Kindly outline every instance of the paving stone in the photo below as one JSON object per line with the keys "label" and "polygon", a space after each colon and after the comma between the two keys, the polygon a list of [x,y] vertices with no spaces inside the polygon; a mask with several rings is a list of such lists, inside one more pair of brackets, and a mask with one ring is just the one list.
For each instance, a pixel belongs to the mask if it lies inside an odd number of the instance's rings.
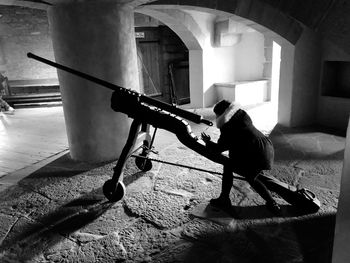
{"label": "paving stone", "polygon": [[253,199],[257,196],[258,196],[256,192],[255,192],[248,182],[241,180],[237,179],[233,181],[233,185],[230,194],[231,201],[233,205],[238,205],[242,203],[243,199],[250,198],[248,199]]}
{"label": "paving stone", "polygon": [[324,189],[325,190],[332,190],[339,191],[340,189],[340,185],[341,177],[340,173],[336,173],[322,174],[310,172],[304,172],[297,182],[300,187],[312,185],[315,187]]}
{"label": "paving stone", "polygon": [[53,168],[64,169],[70,171],[75,171],[79,173],[80,173],[94,169],[102,165],[100,164],[91,164],[79,161],[74,160],[71,158],[69,153],[65,154],[59,158],[51,162],[46,166],[42,168],[38,171],[36,171],[36,174],[41,172],[41,171],[54,170]]}
{"label": "paving stone", "polygon": [[47,198],[42,195],[32,191],[30,189],[21,187],[16,185],[13,185],[4,191],[0,193],[0,213],[10,214],[23,215],[28,215],[46,206],[50,203],[50,199]]}
{"label": "paving stone", "polygon": [[105,211],[103,214],[96,218],[88,224],[80,228],[78,232],[79,234],[74,233],[70,236],[80,242],[84,242],[83,239],[89,235],[93,235],[100,236],[106,235],[114,231],[119,231],[133,224],[137,219],[126,214],[123,206],[122,202],[118,202]]}
{"label": "paving stone", "polygon": [[92,262],[90,263],[99,262],[117,262],[124,261],[126,257],[126,252],[123,246],[120,242],[119,235],[115,232],[113,232],[101,238],[88,243],[81,246],[78,253],[79,262]]}
{"label": "paving stone", "polygon": [[325,155],[331,155],[337,153],[341,154],[340,158],[344,153],[345,143],[345,138],[344,136],[340,136],[332,135],[325,133],[316,133],[316,137],[320,148],[320,152],[321,152]]}
{"label": "paving stone", "polygon": [[332,160],[332,157],[329,157],[323,160],[312,159],[299,161],[295,166],[306,171],[310,173],[314,173],[327,176],[327,175],[330,176],[330,180],[332,180],[332,177],[336,176],[338,181],[340,178],[340,176],[342,172],[342,168],[343,160]]}
{"label": "paving stone", "polygon": [[151,255],[159,253],[168,247],[170,247],[174,244],[179,241],[180,237],[176,231],[161,230],[155,227],[143,220],[137,220],[134,224],[129,226],[125,228],[119,232],[120,241],[125,250],[127,254],[127,258],[132,262],[141,262],[147,258],[151,257]]}
{"label": "paving stone", "polygon": [[127,186],[126,193],[127,194],[134,192],[143,192],[152,191],[154,187],[154,179],[155,175],[154,172],[150,172],[144,173],[145,172],[141,172],[133,175],[130,175],[123,180],[124,184]]}
{"label": "paving stone", "polygon": [[304,262],[303,249],[300,245],[298,236],[296,236],[295,232],[291,224],[283,224],[279,225],[273,224],[274,225],[253,226],[248,229],[249,236],[254,243],[268,254],[270,258],[270,262]]}
{"label": "paving stone", "polygon": [[43,253],[49,248],[61,243],[64,241],[64,237],[56,233],[51,231],[44,226],[35,222],[29,220],[25,218],[20,218],[20,219],[11,230],[7,238],[5,239],[1,248],[2,252],[1,251],[2,262],[35,262],[39,260],[43,257]]}
{"label": "paving stone", "polygon": [[[183,228],[181,233],[184,237],[189,239],[190,240],[198,240],[206,236],[209,236],[217,232],[222,232],[226,230],[231,228],[233,229],[237,226],[234,224],[221,224],[217,222],[214,221],[216,220],[210,220],[214,214],[213,211],[211,214],[207,213],[204,215],[199,215],[202,218],[196,218],[192,220],[185,224]],[[221,212],[217,212],[216,215],[220,215],[222,217],[228,217],[229,215],[225,213]],[[197,211],[193,211],[193,214],[198,215]]]}
{"label": "paving stone", "polygon": [[10,230],[13,225],[17,220],[17,218],[16,217],[4,214],[0,214],[0,246]]}
{"label": "paving stone", "polygon": [[[187,260],[185,262],[270,262],[268,252],[260,249],[246,232],[244,229],[236,228],[230,229],[217,230],[207,233],[196,235],[196,239],[199,242],[193,242],[193,246],[189,248],[185,257]],[[188,259],[194,260],[190,261]]]}
{"label": "paving stone", "polygon": [[201,168],[203,169],[203,163],[205,168],[209,169],[210,168],[214,170],[222,170],[222,166],[219,164],[213,162],[204,157],[183,145],[179,143],[175,143],[172,148],[161,152],[160,156],[169,161],[185,165],[190,166]]}
{"label": "paving stone", "polygon": [[9,187],[11,186],[7,184],[1,184],[0,182],[0,192],[6,191],[5,190]]}
{"label": "paving stone", "polygon": [[67,204],[60,204],[56,202],[52,201],[49,202],[33,210],[26,216],[31,219],[39,222],[45,225],[54,225],[54,224],[63,220],[77,213],[82,210],[81,206],[77,207],[78,206],[64,206]]}
{"label": "paving stone", "polygon": [[67,202],[78,198],[83,195],[93,192],[101,188],[106,180],[110,179],[110,176],[106,175],[105,170],[100,168],[95,170],[80,174],[76,174],[72,176],[66,177],[51,177],[27,178],[21,181],[20,184],[34,190],[42,195],[47,197],[52,200],[61,201],[65,201]]}
{"label": "paving stone", "polygon": [[77,209],[76,213],[69,214],[68,216],[59,218],[58,220],[54,222],[52,226],[52,230],[57,232],[65,236],[69,236],[70,234],[75,232],[89,225],[94,222],[100,217],[107,211],[111,208],[112,203],[102,203],[100,204],[94,205],[90,207]]}
{"label": "paving stone", "polygon": [[297,150],[294,150],[293,148],[285,146],[281,147],[275,147],[275,153],[274,164],[277,165],[289,166],[291,167],[295,165],[297,163],[301,161],[305,158],[305,154],[304,153]]}
{"label": "paving stone", "polygon": [[182,195],[191,197],[194,199],[209,199],[218,196],[221,189],[221,179],[212,175],[197,171],[180,168],[175,168],[163,166],[160,171],[158,175],[155,180],[155,189],[161,191],[170,193],[172,191],[178,191],[182,193]]}
{"label": "paving stone", "polygon": [[205,204],[200,204],[190,210],[191,216],[192,214],[195,218],[196,217],[208,220],[224,226],[234,227],[236,225],[236,221],[232,214],[226,212],[219,209],[217,209],[211,206],[207,203],[203,203]]}
{"label": "paving stone", "polygon": [[41,224],[29,219],[24,217],[19,217],[21,218],[16,218],[16,220],[13,225],[9,228],[7,229],[8,233],[6,237],[1,245],[1,250],[6,249],[18,242],[25,239],[29,239],[31,235],[33,235],[37,232],[38,232],[44,228],[44,225]]}
{"label": "paving stone", "polygon": [[299,169],[292,167],[285,166],[279,165],[274,165],[272,169],[267,171],[266,170],[266,174],[270,175],[283,182],[292,186],[295,186],[298,181],[300,172],[300,169]]}
{"label": "paving stone", "polygon": [[[129,157],[125,163],[125,167],[123,171],[124,173],[124,178],[128,178],[130,176],[134,176],[134,175],[139,173],[144,174],[135,164],[135,158],[133,157]],[[106,171],[106,175],[107,173],[111,178],[113,175],[113,169],[117,162],[115,162],[115,163],[111,165],[109,171]],[[157,169],[158,164],[156,163],[152,163],[153,166],[152,169],[153,170]],[[136,156],[140,153],[136,153],[134,155]]]}
{"label": "paving stone", "polygon": [[307,185],[307,188],[311,190],[314,193],[321,203],[321,208],[318,213],[331,212],[335,212],[337,208],[339,195],[339,191],[330,190],[322,189],[315,187],[312,185]]}
{"label": "paving stone", "polygon": [[133,193],[125,198],[125,204],[127,208],[132,213],[143,218],[144,219],[160,228],[165,229],[174,228],[181,225],[189,220],[187,213],[184,213],[184,207],[188,204],[188,200],[180,196],[172,195],[168,195],[162,192],[148,192],[144,193]]}
{"label": "paving stone", "polygon": [[193,250],[193,243],[183,240],[180,241],[166,248],[159,253],[152,256],[150,261],[146,261],[144,262],[165,263],[169,262],[176,263],[183,263],[190,262],[188,263],[197,262],[204,262],[201,260],[203,260],[200,253],[198,254],[192,252]]}
{"label": "paving stone", "polygon": [[[192,196],[193,199],[210,199],[219,195],[221,187],[221,180],[220,176],[214,176],[209,173],[181,167],[171,166],[165,164],[161,166],[159,171],[155,180],[155,189],[170,193],[175,191],[181,195],[188,196]],[[160,156],[177,163],[216,172],[222,172],[222,166],[208,160],[178,143],[171,148],[171,150],[161,151]]]}
{"label": "paving stone", "polygon": [[78,250],[79,248],[78,244],[77,244],[72,241],[67,239],[63,239],[62,242],[59,242],[50,247],[42,253],[46,261],[51,262],[78,262],[82,259],[79,258]]}

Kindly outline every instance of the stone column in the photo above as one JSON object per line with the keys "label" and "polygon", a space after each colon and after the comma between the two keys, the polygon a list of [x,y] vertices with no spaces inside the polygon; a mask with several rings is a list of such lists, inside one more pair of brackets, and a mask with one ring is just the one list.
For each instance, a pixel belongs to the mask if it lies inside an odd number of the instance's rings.
{"label": "stone column", "polygon": [[[48,15],[56,62],[124,87],[139,91],[136,45],[134,34],[134,15],[132,7],[115,1],[89,1],[85,2],[64,3],[56,4],[48,9]],[[58,75],[62,98],[64,114],[71,157],[76,160],[94,163],[103,162],[118,159],[127,137],[131,120],[124,114],[114,112],[110,107],[110,100],[112,91],[86,80],[58,69]]]}
{"label": "stone column", "polygon": [[350,238],[349,234],[350,228],[350,119],[349,119],[346,138],[344,158],[343,164],[339,198],[336,216],[336,221],[334,238],[332,259],[332,263],[339,263],[348,262],[350,255]]}

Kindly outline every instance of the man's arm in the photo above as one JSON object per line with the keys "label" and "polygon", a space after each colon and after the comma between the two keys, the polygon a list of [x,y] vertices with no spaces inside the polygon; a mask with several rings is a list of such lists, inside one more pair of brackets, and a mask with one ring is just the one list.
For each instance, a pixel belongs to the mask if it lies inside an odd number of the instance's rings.
{"label": "man's arm", "polygon": [[217,143],[213,141],[212,141],[210,136],[203,132],[202,131],[201,137],[204,142],[209,149],[216,152],[221,153],[227,150],[229,150],[228,149],[227,145],[222,143],[222,138],[220,137]]}

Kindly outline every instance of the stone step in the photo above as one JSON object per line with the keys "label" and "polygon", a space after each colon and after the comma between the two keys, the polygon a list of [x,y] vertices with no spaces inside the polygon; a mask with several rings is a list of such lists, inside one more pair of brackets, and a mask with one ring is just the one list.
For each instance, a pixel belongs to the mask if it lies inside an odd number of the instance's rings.
{"label": "stone step", "polygon": [[62,105],[61,93],[57,92],[51,92],[51,93],[29,94],[23,94],[8,96],[4,96],[4,99],[11,105],[16,108],[31,107],[38,107],[52,105],[56,106],[58,105]]}

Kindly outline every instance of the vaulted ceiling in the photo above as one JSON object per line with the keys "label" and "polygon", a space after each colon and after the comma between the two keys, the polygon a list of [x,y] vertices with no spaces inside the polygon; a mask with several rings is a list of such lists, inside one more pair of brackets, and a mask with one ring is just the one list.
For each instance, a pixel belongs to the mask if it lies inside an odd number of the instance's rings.
{"label": "vaulted ceiling", "polygon": [[[249,4],[252,3],[264,5],[268,5],[282,13],[321,34],[326,39],[332,42],[348,53],[350,53],[350,1],[346,0],[287,0],[225,0],[226,3],[233,6],[238,2],[244,1]],[[214,8],[223,2],[219,0],[162,0],[158,1],[150,0],[113,0],[120,3],[128,3],[136,6],[152,4],[189,5],[194,3],[198,6],[206,7],[210,6]],[[0,4],[13,5],[44,8],[46,6],[69,1],[79,1],[77,0],[0,0]],[[100,1],[98,0],[85,0],[88,1]]]}
{"label": "vaulted ceiling", "polygon": [[340,47],[348,53],[350,53],[350,1],[346,0],[288,0],[289,1],[281,0],[256,0],[258,1],[266,3],[276,8],[282,12],[294,18],[322,35],[326,39],[332,42]]}

